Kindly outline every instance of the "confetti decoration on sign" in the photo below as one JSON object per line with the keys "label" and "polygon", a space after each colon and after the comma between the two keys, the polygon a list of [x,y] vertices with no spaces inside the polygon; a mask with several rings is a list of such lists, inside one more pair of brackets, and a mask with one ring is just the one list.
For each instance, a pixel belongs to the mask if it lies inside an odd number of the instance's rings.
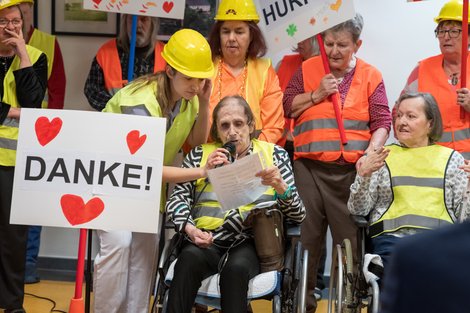
{"label": "confetti decoration on sign", "polygon": [[331,10],[338,12],[338,11],[342,4],[342,0],[337,0],[336,3],[330,5]]}
{"label": "confetti decoration on sign", "polygon": [[297,28],[295,24],[290,24],[286,30],[287,33],[290,37],[294,37],[295,33],[297,32]]}
{"label": "confetti decoration on sign", "polygon": [[314,26],[316,22],[316,19],[313,17],[312,17],[309,22],[312,26]]}

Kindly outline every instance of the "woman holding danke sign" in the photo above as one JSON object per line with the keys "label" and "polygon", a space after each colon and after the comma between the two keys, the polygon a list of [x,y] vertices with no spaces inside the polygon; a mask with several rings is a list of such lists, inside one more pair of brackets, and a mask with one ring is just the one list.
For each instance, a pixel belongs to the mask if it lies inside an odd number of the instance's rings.
{"label": "woman holding danke sign", "polygon": [[[192,146],[204,143],[209,134],[209,99],[211,87],[210,77],[214,74],[210,48],[204,37],[194,30],[184,29],[174,34],[164,48],[162,56],[167,63],[165,71],[139,78],[118,92],[107,104],[103,111],[108,112],[163,117],[167,118],[167,131],[165,139],[164,160],[163,180],[175,180],[179,181],[197,178],[204,175],[204,170],[196,169],[184,172],[180,169],[167,167],[173,163],[174,158],[186,140]],[[134,233],[127,231],[98,231],[100,242],[100,250],[95,260],[95,313],[126,312],[147,313],[154,264],[157,251],[157,236],[152,234]]]}

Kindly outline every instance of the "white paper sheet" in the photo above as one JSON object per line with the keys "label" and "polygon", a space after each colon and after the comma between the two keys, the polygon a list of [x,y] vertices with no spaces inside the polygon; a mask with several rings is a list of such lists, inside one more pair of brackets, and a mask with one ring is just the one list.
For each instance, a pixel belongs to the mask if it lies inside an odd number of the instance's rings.
{"label": "white paper sheet", "polygon": [[261,179],[254,175],[264,168],[262,157],[257,153],[245,157],[231,164],[208,171],[208,176],[218,200],[224,210],[229,210],[251,203],[262,195],[268,187],[261,184]]}

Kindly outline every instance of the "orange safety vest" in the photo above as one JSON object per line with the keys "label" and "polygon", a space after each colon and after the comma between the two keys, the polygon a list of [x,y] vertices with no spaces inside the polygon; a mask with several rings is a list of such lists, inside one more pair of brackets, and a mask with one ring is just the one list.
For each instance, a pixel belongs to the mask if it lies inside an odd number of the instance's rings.
{"label": "orange safety vest", "polygon": [[[302,64],[303,60],[301,54],[296,54],[292,55],[288,55],[284,56],[280,64],[279,68],[277,72],[279,80],[281,90],[284,92],[289,82],[295,73]],[[286,142],[288,133],[293,131],[293,120],[289,118],[285,118],[284,132],[281,139],[276,143],[281,146],[284,146]]]}
{"label": "orange safety vest", "polygon": [[[442,136],[438,144],[451,148],[463,154],[466,160],[470,158],[470,114],[467,112],[464,119],[460,119],[460,107],[457,103],[457,95],[456,90],[460,88],[460,80],[456,86],[449,85],[447,74],[446,76],[442,66],[443,62],[443,55],[437,55],[423,60],[419,63],[418,76],[418,90],[421,92],[430,92],[435,98],[438,104],[442,116],[444,131]],[[470,77],[470,67],[467,67],[467,77]],[[466,60],[470,63],[470,54]]]}
{"label": "orange safety vest", "polygon": [[277,72],[281,89],[284,92],[289,82],[295,73],[302,64],[303,60],[301,54],[295,54],[293,55],[288,55],[284,56],[280,64],[279,68]]}
{"label": "orange safety vest", "polygon": [[[102,69],[104,74],[105,86],[109,93],[113,95],[120,89],[126,85],[128,81],[122,77],[122,69],[118,52],[116,39],[111,39],[102,46],[98,51],[96,57],[98,63]],[[155,44],[154,57],[154,73],[164,70],[166,65],[165,60],[161,57],[161,53],[163,50],[164,44],[158,40]]]}
{"label": "orange safety vest", "polygon": [[[328,99],[307,109],[295,120],[294,133],[294,159],[305,158],[327,162],[337,161],[342,156],[348,162],[354,163],[363,155],[363,151],[367,148],[371,137],[369,126],[369,97],[376,89],[382,80],[382,75],[377,69],[361,60],[357,59],[355,71],[349,90],[344,103],[340,109],[344,125],[346,137],[348,141],[347,146],[341,144],[337,123],[332,102]],[[316,90],[325,74],[320,55],[306,60],[302,65],[305,92]]]}

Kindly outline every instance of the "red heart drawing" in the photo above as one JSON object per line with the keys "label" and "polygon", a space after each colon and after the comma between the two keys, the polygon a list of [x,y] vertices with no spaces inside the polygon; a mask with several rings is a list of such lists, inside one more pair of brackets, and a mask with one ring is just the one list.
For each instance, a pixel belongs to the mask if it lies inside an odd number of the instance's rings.
{"label": "red heart drawing", "polygon": [[131,154],[133,154],[137,152],[145,142],[147,137],[148,136],[144,135],[140,136],[140,132],[137,130],[133,130],[128,133],[126,140],[127,138],[127,144]]}
{"label": "red heart drawing", "polygon": [[166,1],[164,2],[162,7],[165,12],[168,13],[171,11],[174,5],[174,4],[175,3]]}
{"label": "red heart drawing", "polygon": [[103,201],[99,198],[93,198],[85,204],[83,200],[80,196],[70,194],[66,194],[62,196],[60,201],[62,209],[64,215],[71,225],[76,225],[85,223],[90,221],[96,218],[102,213],[104,209],[104,205]]}
{"label": "red heart drawing", "polygon": [[44,116],[40,116],[36,121],[35,126],[36,135],[40,144],[43,146],[47,145],[51,141],[58,135],[61,129],[62,125],[62,120],[57,117],[50,122],[48,118]]}

